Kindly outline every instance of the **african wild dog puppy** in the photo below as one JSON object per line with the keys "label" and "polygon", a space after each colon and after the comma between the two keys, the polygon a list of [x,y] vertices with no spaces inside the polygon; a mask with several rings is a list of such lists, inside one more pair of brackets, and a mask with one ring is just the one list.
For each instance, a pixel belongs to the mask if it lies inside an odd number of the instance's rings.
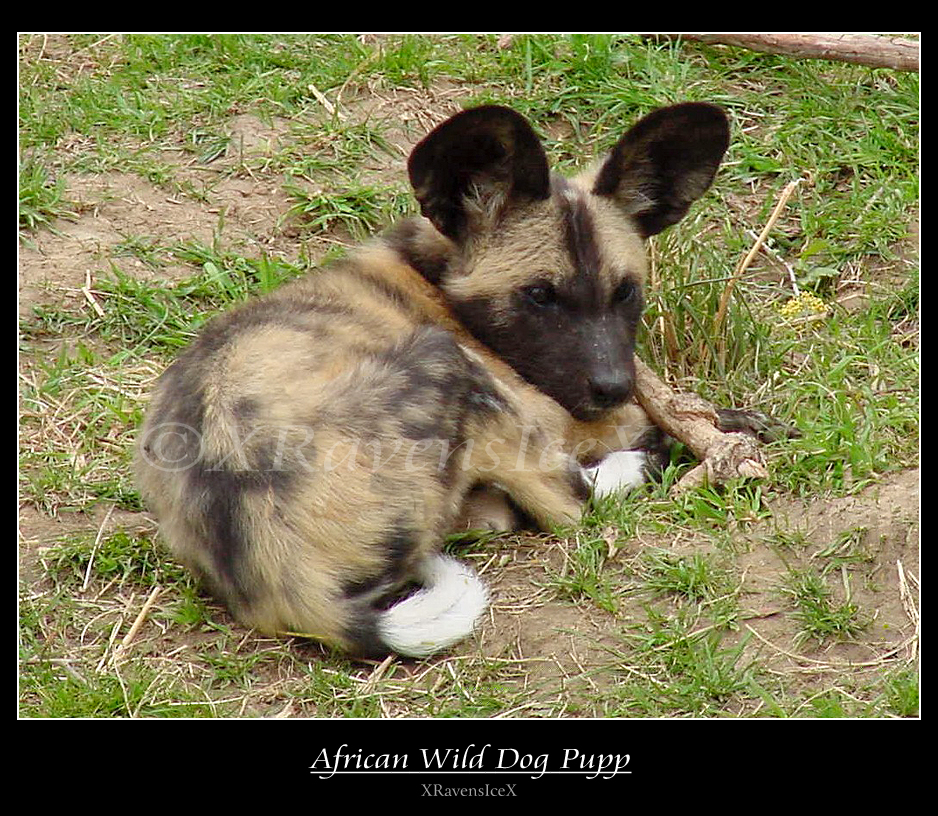
{"label": "african wild dog puppy", "polygon": [[638,449],[654,428],[632,398],[634,372],[632,358],[646,263],[642,240],[676,222],[709,187],[729,141],[726,116],[714,105],[687,103],[655,111],[631,128],[597,167],[570,180],[551,173],[540,141],[520,114],[496,105],[467,110],[444,122],[415,147],[407,167],[422,213],[341,261],[215,319],[159,380],[140,438],[138,481],[174,553],[200,575],[241,621],[264,632],[307,634],[360,656],[431,654],[469,635],[487,604],[486,588],[469,568],[439,552],[444,537],[457,526],[510,527],[522,517],[543,527],[576,521],[593,484],[604,490],[641,481],[645,454]]}

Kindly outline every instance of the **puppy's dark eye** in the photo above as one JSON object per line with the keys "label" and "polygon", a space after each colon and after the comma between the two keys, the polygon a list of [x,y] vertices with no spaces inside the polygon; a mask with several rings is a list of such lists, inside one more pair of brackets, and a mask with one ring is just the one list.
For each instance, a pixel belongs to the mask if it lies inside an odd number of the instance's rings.
{"label": "puppy's dark eye", "polygon": [[524,298],[530,303],[538,307],[546,307],[556,302],[557,294],[552,284],[548,283],[543,283],[525,287],[522,291]]}
{"label": "puppy's dark eye", "polygon": [[623,304],[635,299],[638,293],[638,287],[632,282],[628,280],[623,280],[614,291],[612,300],[614,304]]}

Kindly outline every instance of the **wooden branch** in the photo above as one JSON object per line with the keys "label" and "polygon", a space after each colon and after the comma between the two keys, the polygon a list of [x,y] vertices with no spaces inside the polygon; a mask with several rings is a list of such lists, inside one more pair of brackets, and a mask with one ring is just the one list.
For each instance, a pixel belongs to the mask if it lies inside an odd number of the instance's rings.
{"label": "wooden branch", "polygon": [[698,41],[709,44],[723,44],[743,47],[758,51],[800,58],[836,60],[876,67],[883,67],[906,71],[919,71],[920,44],[918,40],[869,34],[779,33],[715,33],[709,34],[651,35],[646,36]]}
{"label": "wooden branch", "polygon": [[673,492],[682,492],[702,484],[720,484],[736,478],[767,478],[768,474],[763,456],[756,440],[744,433],[726,433],[718,429],[719,419],[718,412],[708,402],[693,394],[675,392],[636,356],[636,398],[654,423],[671,436],[685,443],[700,463],[675,485]]}

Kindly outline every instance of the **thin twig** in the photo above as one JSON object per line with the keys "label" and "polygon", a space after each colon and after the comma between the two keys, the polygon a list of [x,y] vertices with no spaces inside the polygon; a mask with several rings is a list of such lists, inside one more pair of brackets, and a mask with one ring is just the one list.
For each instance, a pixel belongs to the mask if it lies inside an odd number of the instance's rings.
{"label": "thin twig", "polygon": [[724,289],[713,323],[713,337],[720,337],[729,301],[736,284],[751,264],[780,216],[785,206],[802,179],[800,178],[786,184],[769,218],[755,242],[747,254],[740,262]]}
{"label": "thin twig", "polygon": [[105,316],[105,312],[95,298],[91,290],[91,285],[90,270],[86,270],[86,279],[85,286],[81,287],[81,291],[86,299],[98,315],[99,317],[104,318]]}
{"label": "thin twig", "polygon": [[910,641],[910,659],[914,660],[917,654],[917,648],[920,629],[920,617],[901,561],[897,560],[897,567],[899,582],[899,592],[902,605],[914,628],[914,633]]}
{"label": "thin twig", "polygon": [[391,654],[386,657],[370,674],[366,679],[361,688],[360,693],[363,695],[368,695],[373,693],[378,683],[384,675],[387,669],[396,658],[395,654]]}
{"label": "thin twig", "polygon": [[108,509],[106,514],[99,528],[92,550],[86,570],[83,582],[80,590],[83,594],[86,591],[90,581],[91,572],[95,557],[102,538],[104,531],[113,512],[115,505],[111,505]]}
{"label": "thin twig", "polygon": [[[785,260],[769,243],[765,242],[761,245],[761,250],[771,257],[775,261],[785,267],[795,297],[801,294],[792,265]],[[746,230],[747,234],[754,240],[758,241],[758,235],[752,230]]]}
{"label": "thin twig", "polygon": [[813,664],[819,669],[826,668],[838,670],[880,666],[889,658],[895,655],[910,642],[910,639],[888,650],[875,660],[871,661],[849,662],[827,661],[819,660],[785,650],[768,640],[747,624],[746,628],[761,641],[779,653],[786,656],[795,661]]}
{"label": "thin twig", "polygon": [[160,586],[156,585],[151,592],[129,630],[115,651],[111,661],[112,665],[117,663],[136,636],[142,625],[150,609],[153,605],[161,590]]}
{"label": "thin twig", "polygon": [[115,623],[108,638],[108,642],[96,667],[96,672],[101,673],[108,660],[108,656],[116,639],[124,619],[122,614],[121,617]]}
{"label": "thin twig", "polygon": [[121,35],[114,33],[107,35],[91,44],[82,48],[78,49],[72,53],[72,57],[85,51],[89,51],[109,40]]}
{"label": "thin twig", "polygon": [[307,88],[310,92],[323,107],[330,116],[336,117],[340,120],[345,120],[345,115],[334,106],[318,88],[313,83],[308,83]]}

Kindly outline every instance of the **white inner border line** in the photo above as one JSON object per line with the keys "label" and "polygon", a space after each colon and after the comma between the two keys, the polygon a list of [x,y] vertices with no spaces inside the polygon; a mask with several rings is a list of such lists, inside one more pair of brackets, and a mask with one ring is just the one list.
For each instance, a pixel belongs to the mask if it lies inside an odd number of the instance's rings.
{"label": "white inner border line", "polygon": [[537,772],[529,770],[522,770],[518,771],[506,770],[422,770],[337,770],[332,772],[310,769],[310,774],[318,774],[322,777],[337,775],[457,775],[477,775],[481,774],[498,775],[524,775],[528,776],[555,775],[584,775],[631,774],[633,771],[621,770],[613,772],[606,770],[560,770]]}

